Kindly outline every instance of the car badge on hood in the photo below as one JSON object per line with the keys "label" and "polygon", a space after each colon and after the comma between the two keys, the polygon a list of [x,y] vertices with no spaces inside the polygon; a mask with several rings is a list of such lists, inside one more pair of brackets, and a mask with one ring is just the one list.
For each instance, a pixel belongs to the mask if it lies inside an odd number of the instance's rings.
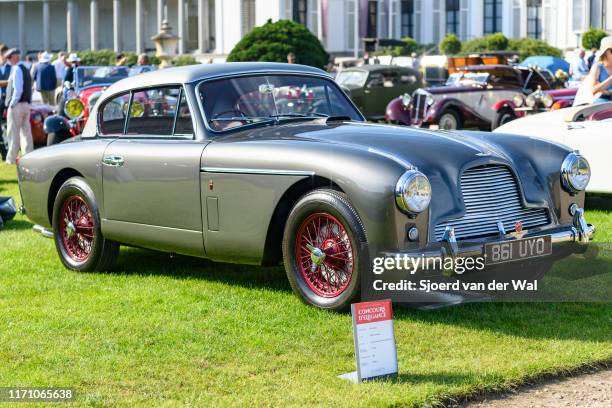
{"label": "car badge on hood", "polygon": [[522,220],[521,222],[520,220],[515,222],[515,230],[512,234],[518,239],[522,238],[527,232],[527,230],[524,230]]}

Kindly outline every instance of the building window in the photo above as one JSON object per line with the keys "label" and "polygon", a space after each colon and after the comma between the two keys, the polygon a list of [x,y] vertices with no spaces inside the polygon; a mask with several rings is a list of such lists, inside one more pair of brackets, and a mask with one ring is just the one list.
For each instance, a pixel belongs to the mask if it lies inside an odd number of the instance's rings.
{"label": "building window", "polygon": [[502,31],[502,0],[484,0],[484,34],[490,34]]}
{"label": "building window", "polygon": [[293,0],[293,11],[292,15],[293,21],[297,22],[306,26],[307,26],[307,0]]}
{"label": "building window", "polygon": [[366,37],[369,38],[377,38],[377,10],[378,4],[377,0],[368,0],[367,24],[367,28]]}
{"label": "building window", "polygon": [[414,0],[401,0],[401,37],[409,37],[414,38]]}
{"label": "building window", "polygon": [[533,38],[540,39],[542,35],[542,0],[528,0],[527,5],[527,36]]}
{"label": "building window", "polygon": [[459,28],[460,0],[446,0],[446,33],[459,34]]}

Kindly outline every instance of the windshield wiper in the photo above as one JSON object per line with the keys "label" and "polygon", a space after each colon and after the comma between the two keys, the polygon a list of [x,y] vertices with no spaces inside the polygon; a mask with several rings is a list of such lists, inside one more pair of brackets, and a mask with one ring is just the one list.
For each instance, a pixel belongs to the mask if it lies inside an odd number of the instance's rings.
{"label": "windshield wiper", "polygon": [[258,121],[253,123],[267,122],[271,121],[270,117],[262,117],[240,116],[233,116],[231,117],[225,117],[213,118],[209,120],[209,122],[222,121]]}
{"label": "windshield wiper", "polygon": [[321,113],[315,112],[309,113],[307,114],[303,113],[287,112],[289,113],[285,113],[275,114],[269,115],[270,118],[281,118],[285,117],[290,118],[301,118],[322,117],[328,117],[329,115]]}

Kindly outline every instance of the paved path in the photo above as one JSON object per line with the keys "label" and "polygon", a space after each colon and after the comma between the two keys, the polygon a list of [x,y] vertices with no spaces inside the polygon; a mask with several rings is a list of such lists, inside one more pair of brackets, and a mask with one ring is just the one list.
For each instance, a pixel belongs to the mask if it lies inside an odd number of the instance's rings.
{"label": "paved path", "polygon": [[483,400],[471,402],[463,406],[467,408],[525,408],[556,407],[612,408],[612,369],[607,369],[571,377],[548,381],[543,384],[519,388],[516,392],[500,395],[491,396]]}

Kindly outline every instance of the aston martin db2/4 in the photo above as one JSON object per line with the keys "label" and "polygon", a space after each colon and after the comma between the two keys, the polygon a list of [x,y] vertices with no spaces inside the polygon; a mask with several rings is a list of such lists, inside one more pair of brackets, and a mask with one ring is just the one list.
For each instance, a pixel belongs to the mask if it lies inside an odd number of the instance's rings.
{"label": "aston martin db2/4", "polygon": [[[122,244],[196,256],[221,261],[256,264],[277,264],[282,260],[294,292],[307,303],[327,309],[343,309],[360,296],[362,276],[372,273],[371,258],[383,254],[405,254],[460,257],[470,254],[482,255],[501,243],[517,240],[518,231],[522,240],[539,239],[551,250],[538,259],[550,263],[556,251],[582,246],[594,233],[583,214],[584,191],[590,175],[587,160],[567,147],[535,139],[477,132],[447,133],[368,123],[332,78],[318,68],[272,63],[232,63],[173,68],[140,75],[112,84],[93,107],[83,133],[60,144],[29,153],[19,161],[18,173],[24,213],[54,236],[60,258],[66,267],[78,271],[93,271],[111,268]],[[500,261],[518,265],[526,260],[512,252]]]}

